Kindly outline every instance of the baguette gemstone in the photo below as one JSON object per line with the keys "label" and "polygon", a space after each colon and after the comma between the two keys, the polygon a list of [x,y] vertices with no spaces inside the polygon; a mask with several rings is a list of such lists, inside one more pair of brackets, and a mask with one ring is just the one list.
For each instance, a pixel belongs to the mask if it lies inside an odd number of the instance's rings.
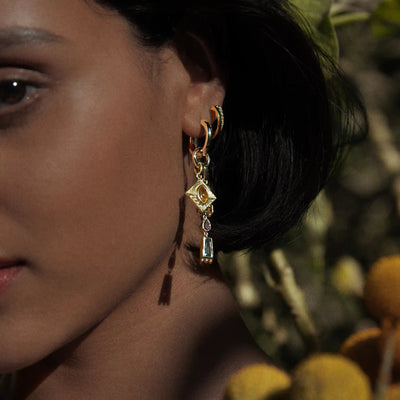
{"label": "baguette gemstone", "polygon": [[212,238],[208,237],[204,236],[206,237],[203,237],[203,241],[201,251],[201,261],[207,263],[212,263],[214,256],[213,246],[213,242]]}

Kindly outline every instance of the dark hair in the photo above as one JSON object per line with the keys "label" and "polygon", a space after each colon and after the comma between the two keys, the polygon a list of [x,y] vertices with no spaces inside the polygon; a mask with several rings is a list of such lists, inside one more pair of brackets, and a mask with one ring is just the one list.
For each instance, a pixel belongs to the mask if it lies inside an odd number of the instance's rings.
{"label": "dark hair", "polygon": [[96,0],[101,4],[115,9],[139,30],[144,45],[156,47],[173,42],[187,33],[194,33],[202,38],[212,49],[226,79],[226,97],[223,105],[226,123],[223,133],[216,138],[211,149],[210,183],[217,195],[212,233],[216,250],[231,251],[271,244],[297,222],[326,182],[343,144],[366,125],[363,117],[360,124],[355,123],[354,110],[365,114],[356,94],[348,89],[336,69],[311,40],[309,35],[299,25],[300,18],[286,0],[195,0],[191,1],[139,0]]}

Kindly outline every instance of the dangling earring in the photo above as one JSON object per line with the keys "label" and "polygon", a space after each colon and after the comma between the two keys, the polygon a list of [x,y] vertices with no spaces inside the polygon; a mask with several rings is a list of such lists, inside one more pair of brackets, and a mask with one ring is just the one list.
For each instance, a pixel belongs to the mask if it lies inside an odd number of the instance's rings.
{"label": "dangling earring", "polygon": [[208,151],[211,142],[223,128],[224,122],[223,110],[221,106],[216,105],[211,108],[210,112],[213,119],[212,126],[207,120],[201,120],[201,125],[205,132],[204,143],[201,147],[198,144],[198,140],[194,140],[190,137],[189,149],[191,153],[194,166],[194,170],[197,182],[185,193],[194,203],[202,219],[201,227],[203,234],[202,244],[200,248],[200,261],[204,263],[211,264],[214,259],[214,254],[213,241],[209,234],[211,230],[211,225],[210,218],[214,211],[213,203],[216,199],[216,197],[208,185],[210,158]]}

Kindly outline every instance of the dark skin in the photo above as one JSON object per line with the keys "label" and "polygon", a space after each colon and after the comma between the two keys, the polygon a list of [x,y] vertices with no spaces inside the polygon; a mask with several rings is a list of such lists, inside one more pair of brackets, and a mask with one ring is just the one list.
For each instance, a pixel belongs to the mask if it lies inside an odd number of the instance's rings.
{"label": "dark skin", "polygon": [[[12,284],[0,293],[0,373],[19,370],[18,399],[182,399],[207,400],[221,398],[226,378],[241,366],[264,359],[249,338],[239,319],[230,291],[223,283],[193,274],[188,266],[185,246],[177,246],[176,237],[183,243],[200,243],[199,218],[191,204],[182,207],[185,186],[195,180],[189,157],[182,150],[182,133],[188,137],[201,137],[200,119],[210,119],[209,107],[223,102],[225,90],[213,60],[202,43],[192,38],[203,51],[203,63],[195,62],[172,47],[148,50],[139,45],[123,18],[86,0],[0,0],[0,82],[13,82],[19,87],[15,98],[0,99],[0,255],[24,260],[22,267]],[[157,302],[162,280],[174,249],[175,255],[172,302],[169,307],[158,306]]]}

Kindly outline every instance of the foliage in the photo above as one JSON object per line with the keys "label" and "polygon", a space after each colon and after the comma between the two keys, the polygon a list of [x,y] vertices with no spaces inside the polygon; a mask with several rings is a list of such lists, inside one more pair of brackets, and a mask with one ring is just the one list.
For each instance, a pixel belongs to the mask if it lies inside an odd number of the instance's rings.
{"label": "foliage", "polygon": [[309,28],[314,39],[318,44],[333,60],[337,60],[339,55],[339,50],[337,36],[331,18],[330,12],[332,4],[332,0],[292,0],[292,2],[305,17],[306,21],[305,28]]}
{"label": "foliage", "polygon": [[[375,317],[367,312],[363,302],[363,289],[370,265],[382,256],[400,254],[400,134],[400,104],[398,96],[400,89],[400,0],[292,0],[293,4],[304,13],[306,21],[302,24],[316,39],[320,47],[332,57],[338,54],[338,43],[340,47],[339,65],[363,94],[370,121],[370,133],[367,139],[352,150],[342,170],[332,178],[324,193],[318,198],[304,222],[301,236],[295,231],[286,246],[278,250],[284,258],[262,251],[226,256],[226,272],[232,282],[246,322],[272,361],[289,372],[302,363],[316,349],[310,336],[314,335],[320,351],[333,353],[342,352],[346,357],[357,363],[368,377],[377,399],[395,399],[399,395],[400,375],[400,329],[387,318]],[[391,278],[389,284],[396,286],[391,292],[395,301],[399,301],[400,288]],[[367,303],[376,305],[384,300],[375,293]]]}
{"label": "foliage", "polygon": [[379,37],[384,37],[390,35],[395,35],[400,33],[400,0],[383,0],[379,5],[373,14],[372,21],[372,28],[374,33]]}
{"label": "foliage", "polygon": [[[290,375],[272,365],[255,364],[244,368],[234,375],[228,383],[225,400],[346,400],[380,400],[395,399],[399,392],[400,376],[400,316],[398,304],[400,291],[400,255],[380,258],[371,268],[367,276],[364,300],[372,313],[379,309],[378,315],[381,327],[366,329],[349,336],[342,346],[341,354],[317,353],[299,362]],[[390,280],[390,294],[385,289],[387,284]],[[375,387],[375,394],[370,390]]]}

